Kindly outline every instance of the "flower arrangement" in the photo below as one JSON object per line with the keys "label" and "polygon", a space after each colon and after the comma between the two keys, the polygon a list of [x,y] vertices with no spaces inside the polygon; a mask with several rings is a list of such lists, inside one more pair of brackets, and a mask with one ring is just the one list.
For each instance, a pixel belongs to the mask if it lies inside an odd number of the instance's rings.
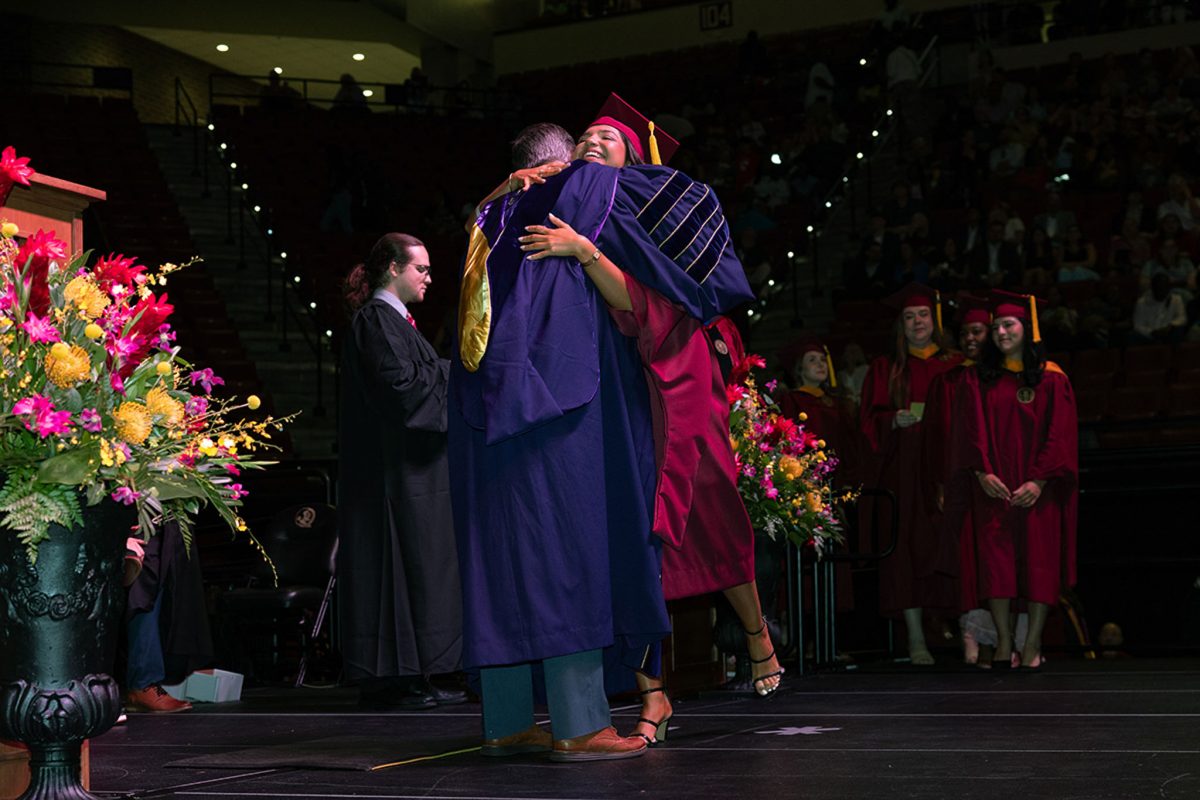
{"label": "flower arrangement", "polygon": [[[799,546],[812,545],[820,556],[829,540],[841,541],[844,525],[839,516],[839,504],[855,499],[854,491],[839,492],[832,487],[832,476],[838,464],[836,456],[826,449],[825,443],[788,418],[781,416],[775,402],[757,387],[752,370],[766,366],[761,356],[748,354],[734,369],[727,392],[731,407],[731,439],[738,476],[738,486],[753,526],[773,538],[783,534]],[[765,386],[768,392],[774,390],[776,382],[772,381]]]}
{"label": "flower arrangement", "polygon": [[[174,310],[165,293],[157,297],[153,288],[166,286],[170,274],[188,265],[165,264],[155,273],[125,256],[111,255],[87,267],[88,252],[68,257],[66,244],[41,230],[19,242],[17,225],[0,220],[0,503],[0,525],[17,534],[35,563],[38,544],[48,538],[51,523],[69,527],[82,522],[82,503],[93,506],[107,499],[137,508],[138,534],[147,539],[165,521],[177,522],[189,546],[194,518],[203,506],[211,504],[236,532],[248,529],[238,512],[246,493],[238,478],[244,469],[260,469],[274,462],[255,459],[253,453],[276,448],[267,441],[291,417],[254,419],[242,412],[259,408],[260,400],[251,394],[243,403],[211,396],[213,388],[224,382],[209,369],[197,369],[180,357],[168,319]],[[0,158],[0,190],[27,181],[33,171],[7,147]]]}

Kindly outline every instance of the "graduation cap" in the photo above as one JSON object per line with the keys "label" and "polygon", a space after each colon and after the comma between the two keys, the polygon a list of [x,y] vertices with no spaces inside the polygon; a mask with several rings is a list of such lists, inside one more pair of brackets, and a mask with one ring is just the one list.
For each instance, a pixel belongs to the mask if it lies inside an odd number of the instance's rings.
{"label": "graduation cap", "polygon": [[990,303],[988,298],[982,298],[965,293],[960,293],[956,299],[958,320],[961,325],[965,325],[973,323],[980,323],[987,325],[991,323]]}
{"label": "graduation cap", "polygon": [[921,307],[930,308],[934,313],[937,331],[941,333],[943,326],[942,321],[941,298],[939,291],[930,287],[915,282],[911,282],[904,287],[883,300],[885,305],[901,312],[906,308]]}
{"label": "graduation cap", "polygon": [[790,345],[780,352],[780,359],[785,362],[790,373],[797,362],[801,361],[807,353],[814,352],[823,355],[827,363],[829,383],[832,389],[837,387],[835,368],[829,349],[817,338],[804,338]]}
{"label": "graduation cap", "polygon": [[608,125],[620,131],[625,135],[644,162],[658,165],[667,163],[679,147],[679,142],[664,131],[655,127],[654,123],[633,107],[616,93],[612,93],[600,108],[595,119],[589,126]]}
{"label": "graduation cap", "polygon": [[989,294],[988,300],[993,320],[1003,317],[1013,317],[1021,320],[1031,326],[1032,341],[1036,343],[1041,341],[1038,319],[1036,296],[1011,293],[999,290],[992,290]]}

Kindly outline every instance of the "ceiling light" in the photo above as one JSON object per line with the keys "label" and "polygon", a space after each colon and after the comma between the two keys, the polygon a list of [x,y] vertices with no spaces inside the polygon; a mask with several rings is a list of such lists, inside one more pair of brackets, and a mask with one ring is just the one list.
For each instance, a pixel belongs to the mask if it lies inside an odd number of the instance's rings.
{"label": "ceiling light", "polygon": [[229,51],[229,45],[222,43],[216,44],[216,50],[223,53]]}
{"label": "ceiling light", "polygon": [[365,55],[362,53],[354,53],[351,58],[356,61],[362,61],[365,59]]}
{"label": "ceiling light", "polygon": [[277,66],[273,68],[273,72],[278,75],[281,75],[283,71],[281,67]]}
{"label": "ceiling light", "polygon": [[370,89],[365,89],[361,91],[363,96],[368,98],[373,96],[374,92]]}

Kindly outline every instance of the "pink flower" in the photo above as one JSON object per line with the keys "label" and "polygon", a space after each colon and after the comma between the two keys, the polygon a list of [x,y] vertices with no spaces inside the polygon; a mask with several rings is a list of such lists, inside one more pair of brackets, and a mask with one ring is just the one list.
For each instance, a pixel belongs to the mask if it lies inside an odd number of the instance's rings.
{"label": "pink flower", "polygon": [[231,463],[223,464],[224,469],[229,473],[236,476],[240,476],[241,470],[236,465]]}
{"label": "pink flower", "polygon": [[28,308],[37,314],[46,315],[50,304],[48,280],[48,272],[51,261],[61,261],[66,258],[67,246],[52,233],[40,229],[22,244],[15,258],[16,270],[29,287]]}
{"label": "pink flower", "polygon": [[212,368],[204,368],[206,369],[190,372],[189,378],[193,387],[199,383],[207,394],[211,394],[213,386],[220,386],[225,384],[224,380],[214,374]]}
{"label": "pink flower", "polygon": [[778,384],[777,379],[772,379],[765,384],[765,387],[768,392],[774,392]]}
{"label": "pink flower", "polygon": [[98,284],[107,291],[114,286],[119,286],[126,289],[132,284],[136,276],[143,272],[146,268],[135,263],[135,259],[116,254],[111,254],[107,257],[99,259],[93,269],[93,275]]}
{"label": "pink flower", "polygon": [[230,498],[235,501],[240,499],[248,494],[240,483],[232,483],[228,487]]}
{"label": "pink flower", "polygon": [[47,319],[39,317],[30,310],[22,327],[34,343],[50,343],[60,341],[60,335],[58,331]]}
{"label": "pink flower", "polygon": [[109,340],[106,344],[106,348],[110,354],[120,361],[124,361],[138,351],[140,336],[132,335],[128,337],[117,337]]}
{"label": "pink flower", "polygon": [[113,390],[119,394],[125,395],[125,387],[122,379],[118,373],[110,373],[110,385]]}
{"label": "pink flower", "polygon": [[84,430],[95,433],[100,432],[103,428],[102,420],[97,410],[89,408],[83,409],[80,413],[80,423]]}
{"label": "pink flower", "polygon": [[52,435],[60,435],[70,431],[70,419],[71,415],[69,411],[55,411],[53,403],[48,397],[41,395],[33,395],[20,400],[14,405],[11,413],[20,416],[30,416],[23,421],[27,430],[36,431],[41,438],[46,438]]}
{"label": "pink flower", "polygon": [[767,498],[772,499],[776,499],[779,493],[777,488],[773,486],[767,488],[765,492]]}
{"label": "pink flower", "polygon": [[4,203],[13,185],[18,184],[29,186],[29,179],[36,173],[33,169],[27,166],[30,159],[26,157],[17,158],[13,147],[8,146],[0,154],[0,204]]}
{"label": "pink flower", "polygon": [[126,486],[120,486],[112,493],[111,497],[114,501],[122,503],[126,505],[132,505],[141,497],[139,493]]}
{"label": "pink flower", "polygon": [[115,442],[113,445],[113,450],[121,453],[126,461],[132,460],[132,455],[128,444],[124,442]]}

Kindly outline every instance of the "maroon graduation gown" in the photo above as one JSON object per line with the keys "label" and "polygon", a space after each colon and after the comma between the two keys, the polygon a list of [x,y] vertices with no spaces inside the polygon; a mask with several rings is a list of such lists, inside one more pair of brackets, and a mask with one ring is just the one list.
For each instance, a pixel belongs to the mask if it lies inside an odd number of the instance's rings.
{"label": "maroon graduation gown", "polygon": [[966,359],[962,364],[934,377],[928,390],[922,426],[924,430],[922,444],[926,490],[925,501],[933,514],[937,512],[939,490],[942,498],[936,567],[938,572],[958,578],[960,611],[978,608],[974,543],[970,519],[970,473],[951,470],[951,434],[954,421],[954,398],[972,361]]}
{"label": "maroon graduation gown", "polygon": [[754,532],[739,492],[729,432],[729,407],[722,374],[710,340],[700,321],[626,274],[626,284],[632,300],[631,312],[612,311],[621,332],[635,339],[650,389],[658,475],[652,531],[663,539],[663,589],[668,600],[726,589],[754,580]]}
{"label": "maroon graduation gown", "polygon": [[1045,480],[1043,492],[1033,508],[1019,509],[1002,500],[986,497],[975,478],[970,481],[974,534],[979,575],[978,598],[1021,598],[1055,606],[1061,589],[1076,582],[1076,522],[1078,487],[1078,435],[1075,399],[1067,376],[1055,365],[1048,363],[1038,386],[1026,390],[1019,375],[1006,371],[992,384],[981,381],[976,370],[967,371],[956,405],[960,424],[955,428],[954,443],[955,467],[973,476],[974,471],[996,474],[1012,491],[1028,480]]}
{"label": "maroon graduation gown", "polygon": [[[951,578],[938,572],[940,515],[925,503],[926,483],[923,467],[922,441],[924,421],[905,428],[891,428],[896,412],[914,402],[925,403],[930,385],[935,377],[962,362],[960,353],[937,351],[928,357],[909,354],[906,360],[908,391],[902,406],[894,404],[889,391],[889,379],[892,363],[888,357],[877,357],[870,366],[863,385],[860,424],[874,461],[864,473],[866,485],[871,485],[870,475],[875,475],[875,485],[894,491],[900,506],[897,549],[880,563],[880,603],[883,614],[897,614],[908,608],[927,608],[952,612],[958,609],[957,591]],[[861,503],[865,519],[870,520],[872,506],[878,506],[879,525],[886,526],[889,512],[885,503]],[[886,546],[888,531],[882,530],[879,546]],[[863,550],[870,550],[870,543],[863,543]]]}

